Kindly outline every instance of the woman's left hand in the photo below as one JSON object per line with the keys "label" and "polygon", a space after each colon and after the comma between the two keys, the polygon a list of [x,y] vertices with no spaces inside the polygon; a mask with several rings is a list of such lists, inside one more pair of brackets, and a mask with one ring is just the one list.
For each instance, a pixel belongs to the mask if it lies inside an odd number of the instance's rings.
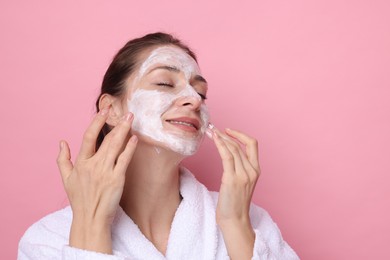
{"label": "woman's left hand", "polygon": [[[251,259],[253,254],[255,238],[255,234],[250,221],[249,213],[252,196],[258,179],[260,175],[260,170],[258,158],[258,147],[257,140],[237,131],[226,129],[226,133],[221,132],[214,127],[212,136],[222,160],[223,166],[223,172],[216,213],[216,219],[218,224],[221,229],[230,259]],[[240,142],[245,146],[245,153],[241,148]]]}
{"label": "woman's left hand", "polygon": [[[260,170],[258,156],[258,144],[256,139],[250,137],[243,133],[226,128],[226,134],[214,128],[213,131],[213,139],[216,145],[222,160],[223,166],[223,172],[216,215],[217,221],[220,225],[226,222],[233,223],[237,222],[239,223],[249,221],[249,210],[253,192],[260,174]],[[245,151],[242,150],[240,143],[245,146]]]}

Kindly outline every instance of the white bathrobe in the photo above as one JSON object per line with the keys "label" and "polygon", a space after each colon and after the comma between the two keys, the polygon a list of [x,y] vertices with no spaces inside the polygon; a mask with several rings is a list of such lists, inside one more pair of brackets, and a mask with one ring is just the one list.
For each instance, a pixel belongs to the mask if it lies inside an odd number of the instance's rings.
{"label": "white bathrobe", "polygon": [[[18,255],[18,260],[33,259],[39,260],[48,259],[63,259],[69,260],[80,259],[107,260],[142,259],[177,259],[184,260],[229,259],[222,234],[216,222],[215,214],[218,197],[218,192],[209,192],[204,185],[197,181],[191,172],[185,168],[181,168],[180,187],[180,192],[183,198],[175,214],[172,224],[165,256],[155,248],[153,244],[143,235],[138,227],[126,213],[119,207],[112,226],[112,237],[113,255],[106,254],[74,248],[68,245],[69,235],[72,219],[72,212],[70,206],[46,216],[31,226],[25,233],[19,242]],[[250,215],[252,226],[256,234],[253,255],[253,259],[299,259],[296,254],[282,238],[280,231],[267,212],[258,206],[251,204]]]}

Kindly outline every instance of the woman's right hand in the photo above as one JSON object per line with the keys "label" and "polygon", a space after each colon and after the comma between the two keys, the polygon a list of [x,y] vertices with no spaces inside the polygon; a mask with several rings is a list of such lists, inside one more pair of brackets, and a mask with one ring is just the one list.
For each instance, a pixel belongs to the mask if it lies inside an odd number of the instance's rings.
{"label": "woman's right hand", "polygon": [[69,241],[69,245],[77,248],[111,254],[112,253],[111,230],[111,225],[117,210],[123,191],[126,171],[136,148],[138,138],[134,135],[128,139],[133,117],[131,113],[127,114],[105,137],[97,152],[95,151],[97,136],[108,118],[108,108],[105,108],[97,114],[84,134],[82,143],[79,154],[75,161],[74,165],[72,164],[69,146],[65,141],[60,141],[60,151],[57,161],[61,174],[65,190],[69,199],[73,214],[72,224]]}

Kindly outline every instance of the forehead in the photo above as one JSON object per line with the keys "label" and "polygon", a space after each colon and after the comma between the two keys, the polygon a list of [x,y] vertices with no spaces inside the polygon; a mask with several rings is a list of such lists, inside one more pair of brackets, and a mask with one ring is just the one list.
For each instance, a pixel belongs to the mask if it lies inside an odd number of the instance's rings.
{"label": "forehead", "polygon": [[169,65],[177,68],[185,72],[190,74],[195,73],[200,74],[200,69],[195,60],[183,50],[177,47],[169,46],[162,46],[152,50],[150,53],[142,63],[139,70],[139,75],[143,75],[146,71],[156,64],[160,64]]}

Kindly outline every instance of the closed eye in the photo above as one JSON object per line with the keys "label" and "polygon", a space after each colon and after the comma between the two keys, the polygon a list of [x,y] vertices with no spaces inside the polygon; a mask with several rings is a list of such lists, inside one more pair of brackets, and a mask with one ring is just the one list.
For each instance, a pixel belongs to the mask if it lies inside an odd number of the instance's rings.
{"label": "closed eye", "polygon": [[169,87],[173,88],[175,86],[173,84],[165,83],[156,83],[158,84],[156,85]]}
{"label": "closed eye", "polygon": [[200,93],[198,93],[202,99],[202,100],[206,100],[208,98],[206,96]]}
{"label": "closed eye", "polygon": [[[158,83],[155,85],[169,87],[171,88],[174,88],[174,85],[172,84],[166,83],[160,82],[162,83]],[[206,96],[200,93],[197,94],[203,99],[201,100],[206,100],[207,98]]]}

